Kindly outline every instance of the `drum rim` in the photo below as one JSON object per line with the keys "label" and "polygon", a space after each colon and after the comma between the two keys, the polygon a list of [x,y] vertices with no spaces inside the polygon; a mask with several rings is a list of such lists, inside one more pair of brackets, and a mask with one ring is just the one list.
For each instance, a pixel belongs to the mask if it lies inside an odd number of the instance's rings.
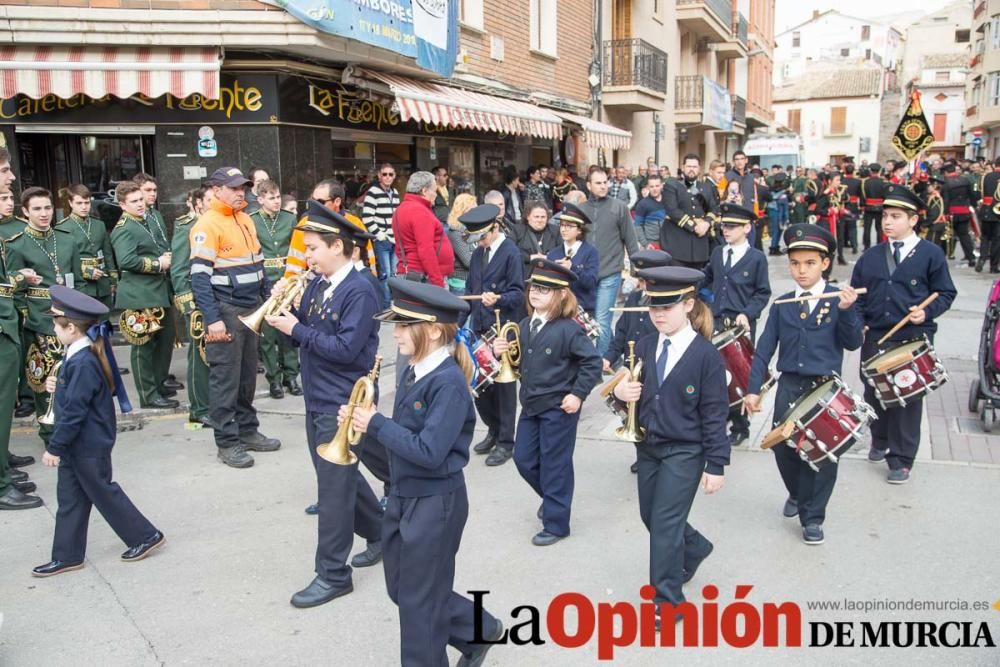
{"label": "drum rim", "polygon": [[[725,347],[745,336],[749,333],[747,329],[740,325],[735,325],[719,332],[713,335],[711,342],[718,349]],[[733,338],[725,339],[724,337],[731,334]],[[738,335],[732,334],[736,331],[742,332]]]}
{"label": "drum rim", "polygon": [[[833,385],[840,390],[849,389],[843,379],[837,376],[833,376],[817,385],[808,393],[796,400],[788,410],[787,417],[782,420],[782,424],[791,421],[800,421],[805,425],[812,422],[815,417],[813,410],[818,404],[818,400],[814,406],[813,404],[810,408],[803,416],[808,416],[809,420],[793,420],[792,417],[797,409],[802,405],[804,400],[823,390],[828,385]],[[836,396],[836,391],[832,395]]]}
{"label": "drum rim", "polygon": [[[912,345],[914,350],[918,350],[924,346],[928,350],[933,350],[933,347],[925,337],[921,337],[901,342],[894,346],[872,357],[864,363],[863,370],[868,371],[874,370],[872,368],[879,359],[883,359],[891,353],[897,353]],[[915,358],[920,355],[912,355],[911,360]]]}

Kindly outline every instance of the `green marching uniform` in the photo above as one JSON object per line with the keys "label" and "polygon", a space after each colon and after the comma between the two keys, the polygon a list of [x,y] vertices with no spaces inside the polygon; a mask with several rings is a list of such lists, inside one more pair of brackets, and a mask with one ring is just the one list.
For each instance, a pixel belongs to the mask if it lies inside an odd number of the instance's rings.
{"label": "green marching uniform", "polygon": [[[22,303],[26,309],[22,333],[22,344],[25,348],[27,381],[34,393],[36,416],[43,416],[48,409],[49,395],[44,388],[47,377],[51,374],[54,364],[62,359],[62,345],[55,336],[53,319],[47,312],[51,304],[48,288],[56,283],[72,287],[81,282],[79,274],[79,249],[74,237],[67,229],[53,228],[43,232],[29,226],[21,233],[7,241],[7,269],[12,272],[27,268],[33,269],[43,280],[37,285],[27,285],[19,295],[23,295]],[[39,435],[46,444],[54,426],[39,424]]]}
{"label": "green marching uniform", "polygon": [[[10,216],[0,220],[0,240],[8,240],[15,235],[23,232],[27,225],[26,221],[15,216]],[[18,401],[34,402],[34,394],[27,382],[25,370],[25,357],[28,345],[23,344],[21,350],[20,375],[17,396]],[[15,300],[15,309],[18,316],[18,332],[22,331],[27,314],[23,296]]]}
{"label": "green marching uniform", "polygon": [[[77,290],[100,301],[113,310],[113,291],[118,279],[118,275],[109,235],[103,221],[90,217],[83,219],[73,214],[71,214],[59,222],[57,226],[71,232],[76,240],[80,251],[80,269],[79,274],[83,280],[76,286]],[[99,278],[93,278],[96,269],[104,274]]]}
{"label": "green marching uniform", "polygon": [[209,368],[206,361],[203,337],[205,328],[201,312],[196,310],[190,283],[190,247],[189,234],[191,227],[198,217],[194,214],[189,213],[175,220],[173,237],[170,276],[174,294],[173,303],[178,312],[183,316],[189,339],[187,354],[187,380],[186,384],[189,404],[189,420],[195,422],[207,418],[209,410],[208,395]]}
{"label": "green marching uniform", "polygon": [[11,216],[0,220],[0,239],[8,240],[15,235],[21,233],[27,227],[27,223],[22,219],[15,216]]}
{"label": "green marching uniform", "polygon": [[[25,283],[23,277],[18,274],[8,273],[5,242],[0,238],[0,367],[7,369],[13,368],[21,361],[19,319],[14,300],[14,290],[23,290]],[[11,470],[8,459],[10,435],[14,409],[17,398],[17,385],[10,381],[0,382],[0,496],[6,495],[12,484],[10,474]]]}
{"label": "green marching uniform", "polygon": [[[296,223],[295,217],[289,212],[282,210],[273,218],[261,209],[257,209],[251,216],[256,228],[258,239],[261,245],[267,279],[273,284],[283,277],[291,235]],[[264,326],[262,332],[262,338],[260,347],[268,383],[286,384],[297,378],[299,371],[298,351],[290,343],[290,338],[283,335],[272,327]]]}
{"label": "green marching uniform", "polygon": [[[141,407],[148,407],[160,397],[159,389],[168,375],[175,335],[175,326],[171,308],[169,276],[161,269],[158,258],[171,249],[164,228],[156,219],[142,220],[125,213],[111,232],[111,241],[118,264],[119,276],[115,307],[123,312],[121,332],[132,345],[131,364]],[[147,330],[150,318],[158,321],[160,329],[149,334]]]}

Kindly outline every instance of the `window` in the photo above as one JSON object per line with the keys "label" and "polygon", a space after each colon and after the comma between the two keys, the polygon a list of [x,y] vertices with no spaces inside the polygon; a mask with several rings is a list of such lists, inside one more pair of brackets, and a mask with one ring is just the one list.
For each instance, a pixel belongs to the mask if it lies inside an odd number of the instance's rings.
{"label": "window", "polygon": [[970,40],[970,29],[963,29],[961,30],[955,30],[955,43],[968,43]]}
{"label": "window", "polygon": [[863,25],[861,28],[861,40],[866,41],[870,39],[870,25]]}
{"label": "window", "polygon": [[788,109],[788,119],[787,126],[793,133],[799,134],[801,129],[801,109]]}
{"label": "window", "polygon": [[871,49],[866,49],[865,52],[865,60],[871,60]]}
{"label": "window", "polygon": [[530,49],[552,56],[557,56],[556,39],[558,28],[556,4],[557,0],[531,0],[530,7]]}
{"label": "window", "polygon": [[483,30],[484,26],[484,19],[483,0],[461,0],[460,5],[460,11],[461,13],[460,20],[462,24],[477,30]]}
{"label": "window", "polygon": [[843,57],[849,57],[850,55],[850,48],[842,48],[840,51],[840,55]]}
{"label": "window", "polygon": [[988,101],[988,106],[1000,106],[1000,72],[992,72],[989,74],[987,87]]}
{"label": "window", "polygon": [[847,107],[832,107],[830,111],[830,135],[841,135],[846,134],[846,123]]}
{"label": "window", "polygon": [[933,131],[934,141],[944,143],[946,140],[947,114],[934,114],[933,119]]}
{"label": "window", "polygon": [[800,48],[800,32],[793,32],[792,39],[792,48]]}
{"label": "window", "polygon": [[1000,15],[996,15],[991,18],[988,28],[992,50],[1000,48]]}
{"label": "window", "polygon": [[935,82],[948,82],[950,79],[950,73],[947,71],[935,71]]}

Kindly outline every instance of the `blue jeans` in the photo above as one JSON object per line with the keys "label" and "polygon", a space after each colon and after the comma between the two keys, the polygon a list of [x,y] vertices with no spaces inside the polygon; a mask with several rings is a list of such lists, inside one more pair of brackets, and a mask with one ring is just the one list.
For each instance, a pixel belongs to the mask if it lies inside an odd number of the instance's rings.
{"label": "blue jeans", "polygon": [[615,305],[621,282],[620,272],[600,279],[597,286],[596,311],[596,318],[601,330],[597,348],[599,353],[602,357],[609,347],[612,335],[612,314],[610,309]]}
{"label": "blue jeans", "polygon": [[776,211],[769,211],[768,219],[771,238],[770,247],[771,250],[778,250],[780,245],[781,238],[780,225],[780,221]]}
{"label": "blue jeans", "polygon": [[376,258],[376,263],[378,278],[382,287],[383,308],[388,308],[390,304],[390,295],[387,281],[389,277],[396,275],[396,269],[397,261],[394,251],[395,247],[394,244],[387,241],[374,241],[373,246]]}

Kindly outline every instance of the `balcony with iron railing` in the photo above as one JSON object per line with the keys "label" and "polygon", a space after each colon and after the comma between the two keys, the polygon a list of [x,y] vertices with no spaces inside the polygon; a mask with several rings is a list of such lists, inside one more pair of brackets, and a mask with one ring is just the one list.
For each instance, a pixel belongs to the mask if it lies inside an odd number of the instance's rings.
{"label": "balcony with iron railing", "polygon": [[676,0],[676,20],[681,27],[694,33],[699,37],[708,38],[710,43],[725,42],[733,36],[733,0]]}
{"label": "balcony with iron railing", "polygon": [[745,58],[748,54],[748,23],[745,17],[741,14],[737,14],[733,19],[731,25],[731,33],[727,41],[716,43],[716,52],[718,57],[723,59],[732,58]]}
{"label": "balcony with iron railing", "polygon": [[654,111],[661,110],[667,93],[667,54],[641,39],[627,39],[623,40],[606,40],[603,45],[603,69],[602,101],[605,106],[634,111]]}
{"label": "balcony with iron railing", "polygon": [[737,39],[744,44],[748,44],[749,30],[749,24],[746,17],[741,12],[733,23],[733,31]]}

